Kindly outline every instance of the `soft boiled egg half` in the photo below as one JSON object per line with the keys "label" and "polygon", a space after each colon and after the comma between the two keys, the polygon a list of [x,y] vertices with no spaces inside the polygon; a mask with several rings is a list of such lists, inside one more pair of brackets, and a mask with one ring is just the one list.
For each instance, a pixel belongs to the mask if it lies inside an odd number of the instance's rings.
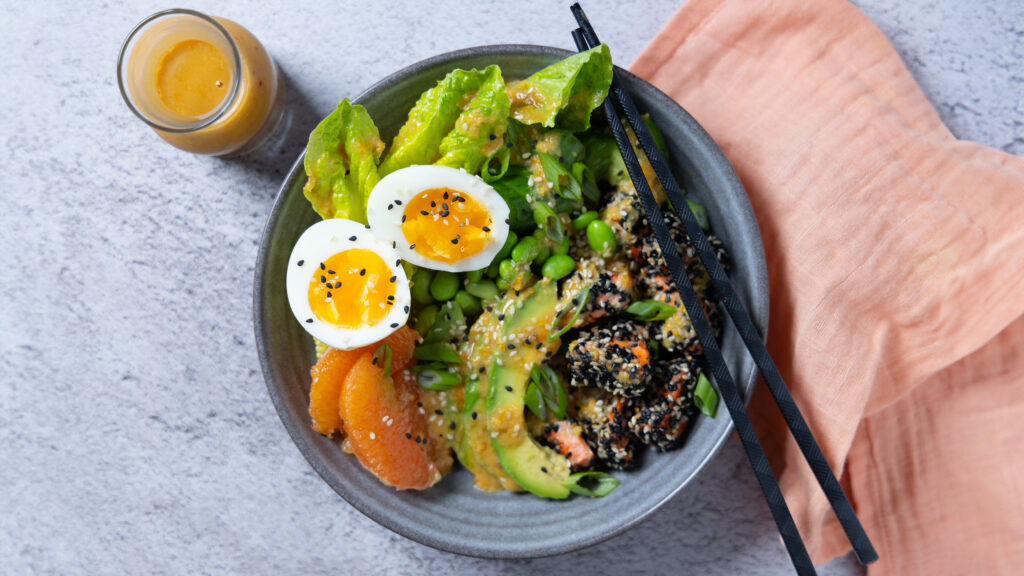
{"label": "soft boiled egg half", "polygon": [[509,231],[509,208],[504,199],[483,180],[460,169],[431,165],[414,165],[389,173],[372,190],[367,203],[367,218],[372,230],[381,238],[393,243],[402,259],[421,267],[456,272],[477,270],[488,266],[506,241]]}
{"label": "soft boiled egg half", "polygon": [[390,241],[381,239],[360,223],[343,219],[328,219],[311,226],[299,238],[290,256],[286,278],[286,291],[292,312],[306,330],[314,337],[331,347],[348,350],[378,342],[407,322],[410,309],[409,282]]}

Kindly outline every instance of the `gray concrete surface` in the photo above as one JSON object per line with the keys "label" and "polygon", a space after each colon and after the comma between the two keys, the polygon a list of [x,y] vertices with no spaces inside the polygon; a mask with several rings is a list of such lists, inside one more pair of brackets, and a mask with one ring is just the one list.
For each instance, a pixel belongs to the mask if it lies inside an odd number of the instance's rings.
{"label": "gray concrete surface", "polygon": [[[190,7],[235,19],[262,39],[288,76],[290,122],[271,147],[245,159],[227,160],[190,156],[165,145],[127,111],[118,94],[114,70],[119,43],[136,20],[167,5],[152,2],[4,3],[0,5],[0,314],[0,572],[7,574],[227,574],[622,573],[787,574],[789,563],[738,443],[730,443],[695,483],[641,526],[600,546],[565,556],[521,562],[495,562],[444,554],[398,537],[359,514],[317,477],[289,440],[267,397],[254,348],[251,320],[251,282],[258,238],[279,183],[312,127],[341,97],[355,95],[379,77],[423,57],[462,47],[491,43],[531,43],[570,47],[572,20],[565,2],[410,3],[380,0],[373,2],[193,2]],[[1024,151],[1024,9],[1019,2],[857,1],[889,36],[955,135],[1021,155]],[[620,64],[630,62],[677,7],[676,1],[609,2],[590,0],[585,7]],[[822,567],[822,574],[858,574],[862,570],[847,556]]]}

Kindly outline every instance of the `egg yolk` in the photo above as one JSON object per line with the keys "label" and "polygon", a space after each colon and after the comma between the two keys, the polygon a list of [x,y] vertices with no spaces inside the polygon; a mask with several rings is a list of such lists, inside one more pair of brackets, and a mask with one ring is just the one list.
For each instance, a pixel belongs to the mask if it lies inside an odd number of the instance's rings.
{"label": "egg yolk", "polygon": [[418,193],[408,203],[403,213],[402,232],[411,249],[431,260],[447,263],[453,263],[482,251],[487,246],[491,231],[492,220],[486,208],[464,192],[444,187],[431,189]]}
{"label": "egg yolk", "polygon": [[323,322],[344,328],[356,328],[374,325],[386,317],[394,303],[397,279],[383,259],[373,251],[362,249],[350,249],[335,254],[320,264],[311,278],[308,293],[308,300],[314,315]]}

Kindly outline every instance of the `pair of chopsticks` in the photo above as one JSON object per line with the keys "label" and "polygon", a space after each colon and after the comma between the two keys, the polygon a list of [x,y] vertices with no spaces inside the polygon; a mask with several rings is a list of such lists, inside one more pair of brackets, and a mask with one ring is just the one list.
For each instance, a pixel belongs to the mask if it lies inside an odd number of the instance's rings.
{"label": "pair of chopsticks", "polygon": [[[611,89],[603,105],[605,114],[647,217],[700,342],[708,365],[731,417],[795,568],[799,574],[816,574],[815,570],[760,443],[755,433],[741,397],[687,274],[616,109],[616,103],[625,116],[666,192],[701,260],[712,279],[718,301],[726,310],[758,368],[789,428],[842,526],[860,563],[865,565],[878,559],[878,555],[793,399],[742,303],[663,158],[631,98],[614,74]],[[600,42],[579,4],[575,3],[570,8],[580,27],[573,31],[573,39],[579,52],[598,46]]]}

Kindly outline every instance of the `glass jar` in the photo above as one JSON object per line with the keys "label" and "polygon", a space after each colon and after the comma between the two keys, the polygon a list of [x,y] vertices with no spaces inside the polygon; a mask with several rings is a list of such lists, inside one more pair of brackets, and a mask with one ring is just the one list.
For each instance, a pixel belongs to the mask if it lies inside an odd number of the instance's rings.
{"label": "glass jar", "polygon": [[118,80],[121,93],[128,107],[162,138],[179,149],[198,154],[220,156],[238,156],[255,150],[273,134],[284,112],[285,88],[276,65],[259,41],[244,27],[228,19],[208,16],[192,10],[173,9],[156,13],[143,20],[131,31],[122,46],[118,61]]}

